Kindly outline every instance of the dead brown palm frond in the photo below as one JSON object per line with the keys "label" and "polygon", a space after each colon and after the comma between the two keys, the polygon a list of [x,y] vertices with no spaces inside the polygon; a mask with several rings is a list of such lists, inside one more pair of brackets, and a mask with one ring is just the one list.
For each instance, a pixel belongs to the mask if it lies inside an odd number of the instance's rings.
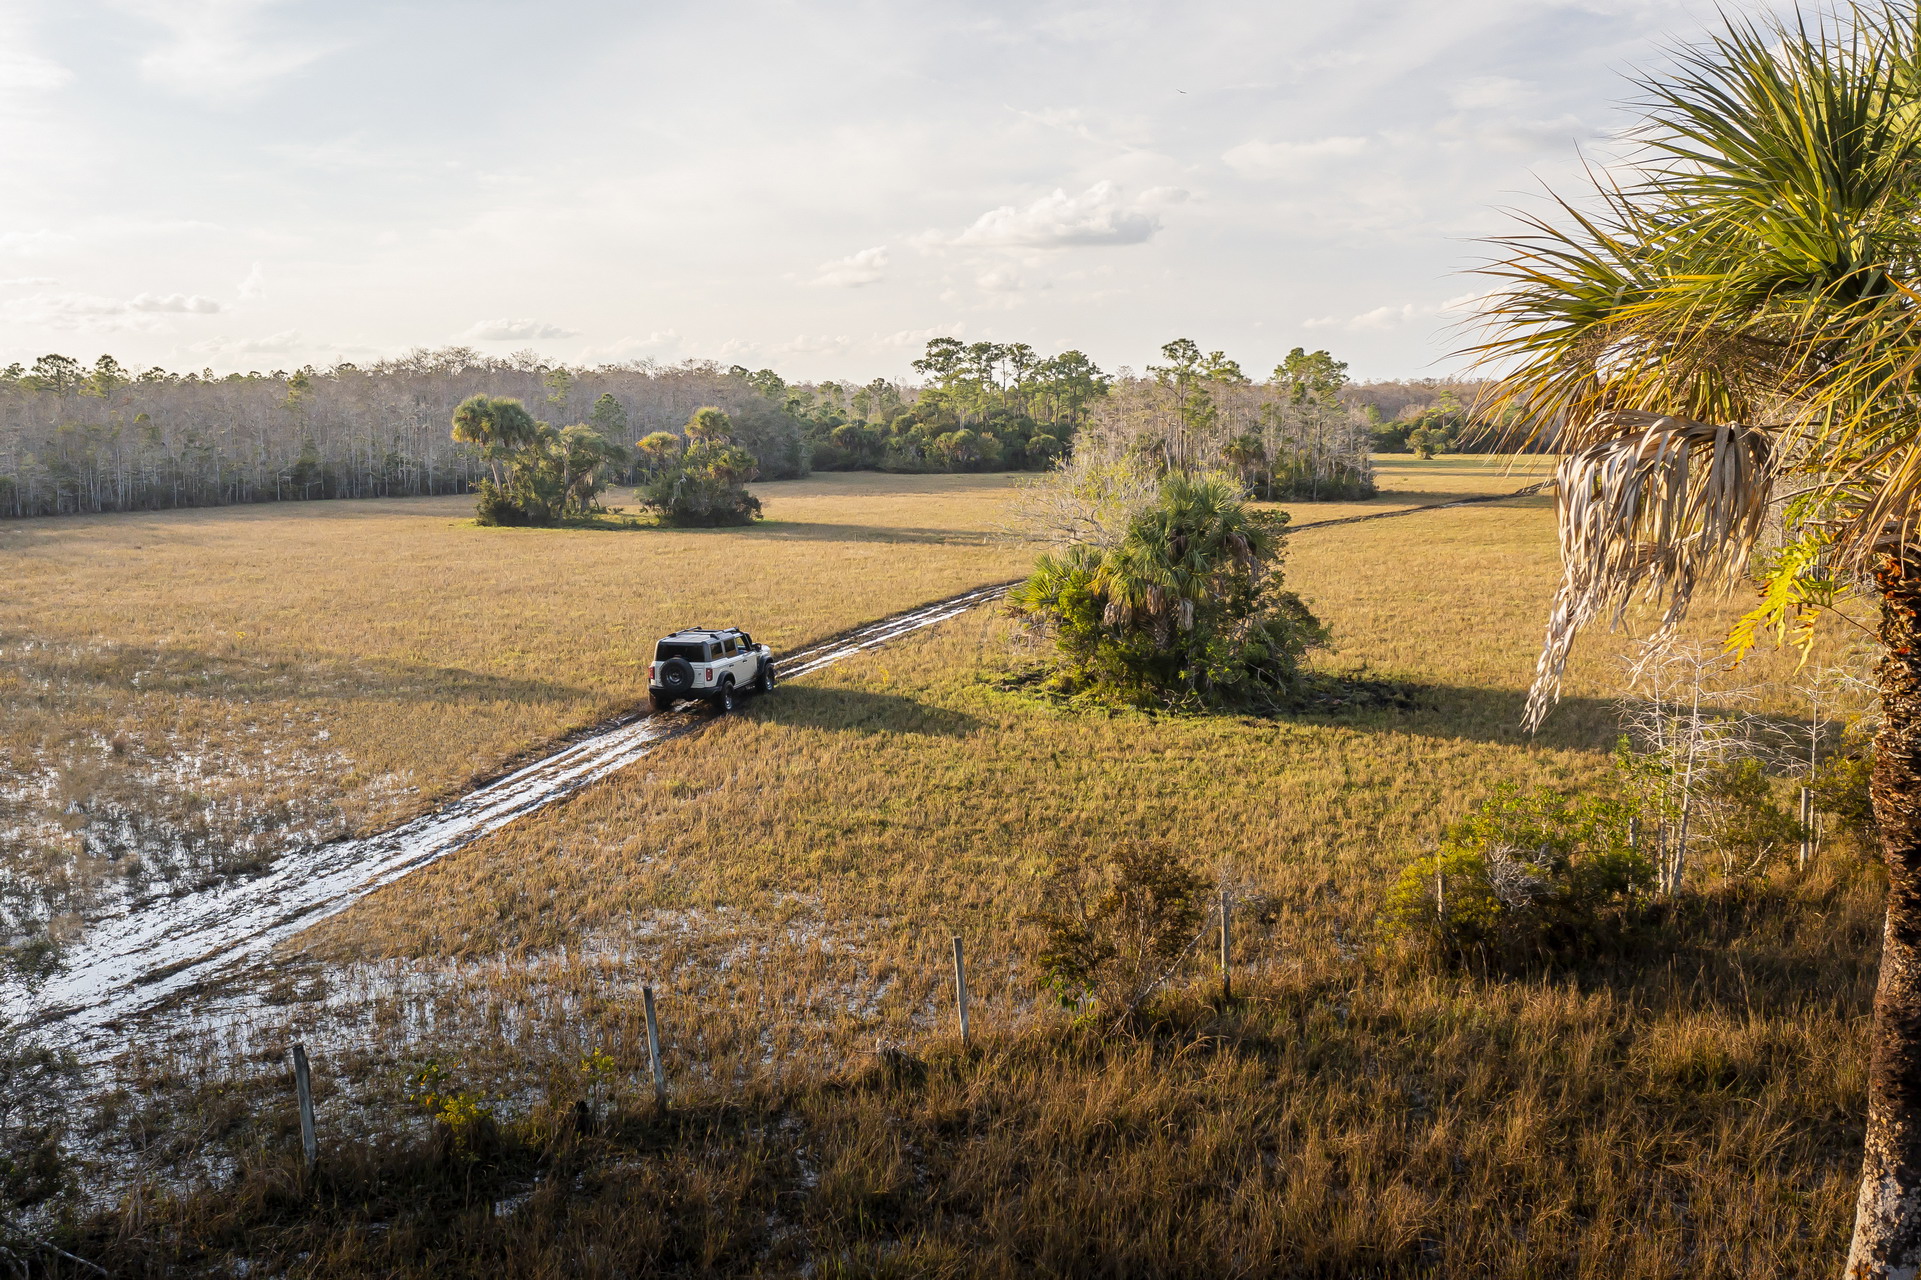
{"label": "dead brown palm frond", "polygon": [[1635,594],[1667,603],[1661,633],[1672,633],[1699,588],[1728,590],[1742,579],[1769,505],[1773,481],[1773,442],[1767,430],[1732,424],[1716,425],[1619,409],[1596,417],[1594,426],[1619,432],[1564,458],[1556,472],[1564,573],[1530,695],[1524,723],[1536,729],[1558,696],[1562,674],[1578,630],[1609,612],[1617,622]]}

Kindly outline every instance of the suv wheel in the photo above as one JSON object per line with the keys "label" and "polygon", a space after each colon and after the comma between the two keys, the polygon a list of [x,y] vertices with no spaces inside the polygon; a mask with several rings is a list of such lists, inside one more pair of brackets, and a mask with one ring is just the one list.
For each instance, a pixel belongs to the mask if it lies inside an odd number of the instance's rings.
{"label": "suv wheel", "polygon": [[761,664],[755,683],[756,693],[765,694],[771,692],[776,683],[774,668],[772,661],[768,660]]}
{"label": "suv wheel", "polygon": [[716,700],[716,705],[721,713],[731,713],[735,708],[735,687],[733,677],[724,675]]}
{"label": "suv wheel", "polygon": [[695,680],[692,666],[684,657],[674,657],[656,665],[655,681],[670,698],[691,695],[694,691]]}

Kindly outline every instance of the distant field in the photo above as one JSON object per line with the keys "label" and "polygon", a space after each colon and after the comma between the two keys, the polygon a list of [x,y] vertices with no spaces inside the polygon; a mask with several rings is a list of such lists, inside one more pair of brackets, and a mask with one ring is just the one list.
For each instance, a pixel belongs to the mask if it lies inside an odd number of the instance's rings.
{"label": "distant field", "polygon": [[106,883],[173,883],[257,862],[288,841],[386,826],[539,743],[645,702],[645,665],[658,634],[693,623],[744,625],[779,649],[1019,571],[1025,558],[998,533],[1007,477],[851,475],[759,486],[770,519],[744,531],[566,531],[475,528],[468,497],[334,502],[0,522],[0,718],[0,870],[57,916],[76,910]]}

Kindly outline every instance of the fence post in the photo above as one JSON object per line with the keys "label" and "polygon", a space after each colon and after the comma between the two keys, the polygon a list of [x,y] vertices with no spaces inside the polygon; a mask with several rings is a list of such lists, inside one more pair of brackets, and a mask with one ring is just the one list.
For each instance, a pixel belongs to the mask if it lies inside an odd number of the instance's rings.
{"label": "fence post", "polygon": [[316,1137],[309,1061],[302,1043],[294,1043],[291,1052],[293,1062],[303,1153],[307,1170],[311,1171],[316,1165],[318,1152]]}
{"label": "fence post", "polygon": [[1813,853],[1814,834],[1812,825],[1813,819],[1810,787],[1802,786],[1799,793],[1799,819],[1802,831],[1799,848],[1798,869],[1805,870]]}
{"label": "fence post", "polygon": [[1224,1001],[1232,999],[1231,973],[1231,912],[1229,891],[1223,887],[1220,894],[1220,936],[1219,941],[1222,997]]}
{"label": "fence post", "polygon": [[959,1030],[963,1047],[969,1043],[969,1020],[968,999],[962,938],[958,934],[953,936],[953,954]]}
{"label": "fence post", "polygon": [[649,1052],[650,1068],[657,1112],[664,1112],[667,1108],[667,1098],[653,991],[651,986],[643,986],[643,1000]]}

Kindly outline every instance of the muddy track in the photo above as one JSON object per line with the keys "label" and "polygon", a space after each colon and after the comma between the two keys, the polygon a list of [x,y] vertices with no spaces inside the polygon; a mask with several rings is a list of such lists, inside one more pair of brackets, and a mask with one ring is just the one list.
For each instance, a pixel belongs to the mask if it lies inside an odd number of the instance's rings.
{"label": "muddy track", "polygon": [[[285,852],[264,875],[174,897],[151,900],[91,923],[83,940],[66,954],[64,969],[32,995],[13,987],[0,988],[5,1017],[54,1031],[84,1050],[103,1033],[194,991],[263,963],[278,943],[527,814],[546,808],[645,756],[665,742],[700,731],[715,719],[711,712],[680,711],[618,717],[385,833]],[[1006,593],[1008,584],[984,587],[886,618],[776,657],[782,681],[800,678],[990,603]]]}

